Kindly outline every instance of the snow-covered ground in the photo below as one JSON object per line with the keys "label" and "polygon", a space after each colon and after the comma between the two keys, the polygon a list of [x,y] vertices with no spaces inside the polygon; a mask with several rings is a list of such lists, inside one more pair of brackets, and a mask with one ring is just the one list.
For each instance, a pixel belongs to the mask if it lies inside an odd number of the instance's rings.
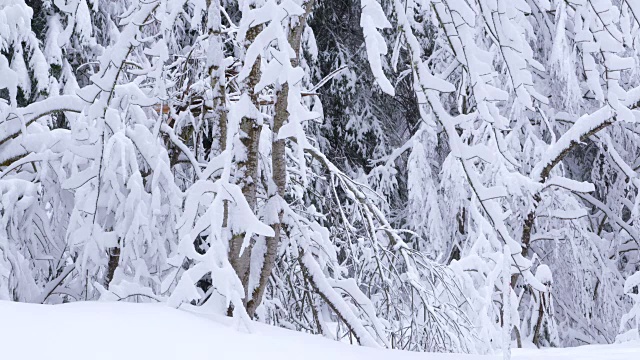
{"label": "snow-covered ground", "polygon": [[[426,354],[360,347],[337,342],[318,336],[304,334],[255,323],[251,324],[251,333],[247,332],[244,326],[227,318],[205,316],[170,308],[164,305],[148,305],[123,303],[90,302],[51,306],[6,302],[0,302],[0,358],[16,360],[70,360],[74,359],[107,360],[197,360],[211,359],[258,360],[295,359],[312,360],[450,360],[458,359],[479,360],[502,359],[500,355],[490,356],[447,354]],[[544,359],[594,359],[605,360],[640,359],[640,342],[611,345],[597,345],[563,349],[517,349],[513,351],[513,359],[523,360]]]}

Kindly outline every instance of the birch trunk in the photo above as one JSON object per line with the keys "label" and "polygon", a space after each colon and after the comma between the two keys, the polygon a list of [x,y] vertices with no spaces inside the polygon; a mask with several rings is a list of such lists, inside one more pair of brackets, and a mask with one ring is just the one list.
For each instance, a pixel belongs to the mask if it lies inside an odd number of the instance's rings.
{"label": "birch trunk", "polygon": [[[272,175],[276,188],[269,191],[270,201],[276,201],[283,205],[286,187],[286,159],[285,148],[286,144],[284,139],[277,139],[280,130],[289,116],[288,107],[289,84],[285,83],[276,95],[275,112],[273,123],[273,133],[271,158],[272,164]],[[247,303],[247,312],[249,316],[253,317],[257,308],[260,304],[276,261],[277,251],[281,236],[283,217],[283,209],[281,204],[278,208],[278,221],[272,225],[275,236],[266,239],[266,249],[264,261],[261,269],[258,285],[252,292],[251,297]],[[294,19],[293,17],[287,40],[296,53],[296,58],[291,61],[294,68],[299,65],[300,50],[303,31],[306,25],[306,20],[313,7],[314,0],[306,0],[304,4],[305,12],[303,16]]]}
{"label": "birch trunk", "polygon": [[[260,133],[261,129],[256,120],[248,117],[243,117],[240,126],[240,140],[246,156],[238,162],[236,173],[236,177],[244,195],[251,209],[255,212],[257,201],[258,157]],[[244,242],[245,233],[240,233],[233,236],[230,243],[229,258],[231,264],[242,283],[245,290],[245,307],[248,296],[248,284],[251,254],[255,240],[251,239],[249,243],[243,251],[242,247]],[[258,57],[252,67],[250,74],[243,85],[244,89],[248,94],[254,106],[259,109],[258,94],[255,93],[255,87],[260,79],[260,57]],[[253,42],[261,31],[262,27],[252,27],[247,33],[245,46],[245,50]]]}

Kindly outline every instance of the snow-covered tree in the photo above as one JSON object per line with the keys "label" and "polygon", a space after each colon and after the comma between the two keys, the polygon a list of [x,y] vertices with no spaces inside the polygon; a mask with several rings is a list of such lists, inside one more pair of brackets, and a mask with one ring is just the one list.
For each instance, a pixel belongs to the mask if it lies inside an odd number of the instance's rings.
{"label": "snow-covered tree", "polygon": [[421,351],[489,352],[500,347],[508,357],[511,339],[543,346],[560,346],[637,338],[640,228],[637,122],[640,118],[640,4],[630,0],[325,0],[126,0],[0,1],[0,130],[0,299],[44,303],[92,300],[163,302],[175,307],[197,307],[238,318],[249,326],[249,319],[366,345]]}

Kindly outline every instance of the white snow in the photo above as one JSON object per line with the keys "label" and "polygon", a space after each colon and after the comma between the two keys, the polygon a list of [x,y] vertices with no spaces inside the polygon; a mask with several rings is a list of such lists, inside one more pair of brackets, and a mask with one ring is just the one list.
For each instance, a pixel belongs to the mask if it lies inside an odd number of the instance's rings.
{"label": "white snow", "polygon": [[385,93],[393,96],[395,92],[394,88],[384,74],[380,56],[387,54],[387,46],[383,37],[377,30],[392,27],[387,19],[381,6],[376,0],[362,0],[362,14],[360,24],[363,30],[369,63],[378,84]]}
{"label": "white snow", "polygon": [[[148,359],[159,360],[224,359],[247,360],[251,359],[270,360],[282,359],[283,355],[308,360],[419,360],[485,360],[502,358],[500,354],[490,355],[477,355],[420,353],[360,347],[334,341],[318,336],[305,334],[251,322],[250,327],[226,317],[204,315],[184,310],[178,310],[159,304],[137,304],[117,302],[82,302],[60,305],[38,305],[1,301],[0,306],[0,345],[3,350],[3,358],[27,360],[36,359],[58,360],[89,359],[94,360],[109,359],[128,360]],[[585,359],[616,360],[637,359],[640,355],[640,341],[611,345],[594,345],[572,348],[539,350],[534,348],[513,349],[512,359],[519,360],[548,359]]]}
{"label": "white snow", "polygon": [[541,283],[545,284],[549,283],[549,284],[553,282],[552,273],[550,269],[546,264],[541,264],[536,270],[536,277]]}
{"label": "white snow", "polygon": [[[636,78],[640,51],[640,0],[364,0],[348,2],[350,17],[341,17],[340,0],[56,0],[50,1],[0,0],[0,298],[33,303],[154,299],[166,305],[90,303],[52,307],[0,303],[0,358],[175,358],[256,357],[270,359],[287,352],[303,358],[466,358],[462,355],[390,354],[379,347],[439,351],[502,351],[510,359],[512,327],[540,346],[588,344],[640,339],[640,233],[640,177],[637,154],[640,143],[640,87]],[[604,358],[637,356],[637,344],[557,350],[515,350],[514,358]],[[249,323],[246,304],[262,304],[257,314],[271,323],[292,329],[322,329],[338,338],[348,334],[371,350]],[[194,299],[218,316],[195,315],[188,305]],[[244,324],[222,317],[231,303]],[[595,162],[580,156],[588,137]],[[354,39],[341,29],[363,28]],[[390,96],[398,85],[404,95],[394,99]],[[331,34],[314,41],[314,31]]]}

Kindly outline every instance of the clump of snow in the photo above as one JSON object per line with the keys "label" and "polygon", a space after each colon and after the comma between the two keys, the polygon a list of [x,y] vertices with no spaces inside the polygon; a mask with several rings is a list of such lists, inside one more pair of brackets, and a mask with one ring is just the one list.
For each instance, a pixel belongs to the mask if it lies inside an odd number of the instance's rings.
{"label": "clump of snow", "polygon": [[544,284],[548,285],[553,283],[552,273],[550,269],[547,265],[543,264],[540,264],[537,269],[535,276],[537,280]]}

